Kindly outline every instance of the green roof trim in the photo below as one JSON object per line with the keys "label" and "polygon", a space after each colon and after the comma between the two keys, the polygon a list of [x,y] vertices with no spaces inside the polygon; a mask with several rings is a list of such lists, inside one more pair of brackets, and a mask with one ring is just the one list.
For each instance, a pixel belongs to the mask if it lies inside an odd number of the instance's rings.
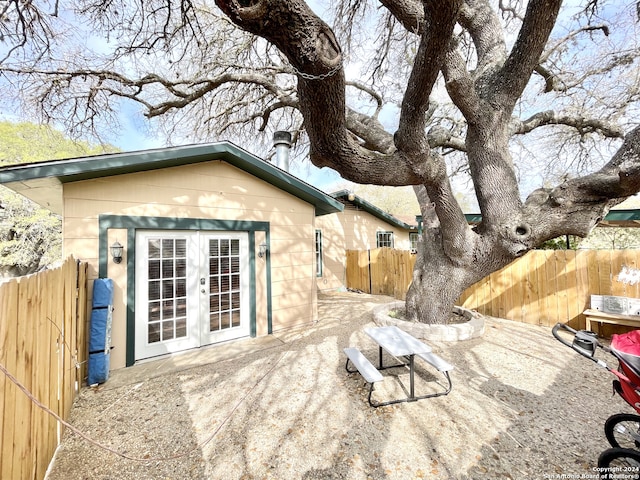
{"label": "green roof trim", "polygon": [[417,226],[408,224],[402,221],[390,214],[384,211],[367,201],[347,190],[341,190],[331,194],[334,198],[346,200],[361,208],[365,211],[389,224],[405,230],[417,230]]}
{"label": "green roof trim", "polygon": [[[620,223],[640,221],[640,209],[621,209],[619,210],[610,210],[603,220],[603,222]],[[464,214],[468,224],[479,224],[482,220],[482,214],[478,213],[473,214]]]}
{"label": "green roof trim", "polygon": [[482,215],[480,214],[465,214],[465,217],[468,224],[479,224],[482,220]]}
{"label": "green roof trim", "polygon": [[623,221],[640,221],[640,210],[636,209],[621,209],[619,210],[610,210],[605,217],[604,221],[610,222]]}
{"label": "green roof trim", "polygon": [[[343,211],[343,205],[332,197],[283,170],[265,161],[230,142],[224,142],[163,148],[139,151],[112,153],[93,156],[15,165],[0,167],[0,183],[29,197],[28,190],[33,189],[45,189],[49,192],[56,188],[61,191],[61,185],[65,183],[185,165],[215,160],[222,160],[313,205],[317,216]],[[42,205],[42,191],[34,200]],[[53,206],[47,201],[47,207]]]}

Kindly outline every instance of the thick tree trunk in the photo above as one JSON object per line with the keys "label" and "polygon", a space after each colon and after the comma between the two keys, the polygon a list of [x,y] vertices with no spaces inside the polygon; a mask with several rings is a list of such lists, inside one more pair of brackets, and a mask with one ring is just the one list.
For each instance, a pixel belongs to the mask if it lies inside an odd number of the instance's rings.
{"label": "thick tree trunk", "polygon": [[428,255],[422,248],[416,260],[416,265],[413,272],[413,280],[406,297],[406,315],[408,320],[418,322],[432,324],[444,324],[448,321],[454,304],[466,287],[468,275],[463,269],[453,267],[445,256],[433,255]]}
{"label": "thick tree trunk", "polygon": [[[385,185],[420,185],[420,200],[425,226],[412,284],[407,295],[407,313],[411,320],[428,323],[446,323],[453,305],[466,288],[547,240],[562,234],[586,235],[614,205],[640,190],[640,126],[628,134],[618,154],[598,172],[568,181],[552,189],[537,189],[523,203],[508,143],[517,130],[513,123],[513,111],[541,58],[560,9],[561,0],[530,0],[517,38],[508,52],[498,16],[487,0],[380,1],[400,23],[420,38],[401,106],[396,132],[386,132],[378,121],[348,109],[342,50],[332,30],[301,0],[216,0],[216,4],[236,25],[273,43],[288,60],[298,77],[298,105],[310,143],[310,160],[318,167],[333,167],[346,179],[359,183]],[[475,229],[469,228],[449,182],[446,163],[439,146],[429,144],[430,96],[441,71],[450,98],[467,123],[464,148],[483,220]],[[468,31],[473,41],[477,60],[472,71],[458,47],[456,24]]]}
{"label": "thick tree trunk", "polygon": [[465,289],[497,270],[507,265],[518,256],[502,248],[496,248],[500,243],[494,233],[483,235],[473,231],[469,234],[476,237],[476,241],[468,244],[468,251],[461,258],[470,258],[470,262],[460,262],[458,257],[452,259],[443,247],[439,227],[427,227],[419,245],[411,284],[406,296],[406,316],[409,321],[431,324],[446,324],[450,318],[453,307]]}

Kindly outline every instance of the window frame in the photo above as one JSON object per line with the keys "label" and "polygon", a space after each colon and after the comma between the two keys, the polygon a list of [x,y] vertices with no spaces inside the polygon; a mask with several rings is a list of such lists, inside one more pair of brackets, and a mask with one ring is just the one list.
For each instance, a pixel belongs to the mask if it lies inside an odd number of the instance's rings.
{"label": "window frame", "polygon": [[323,237],[321,229],[315,229],[315,246],[314,251],[315,249],[316,265],[316,277],[323,277]]}
{"label": "window frame", "polygon": [[[376,231],[376,248],[394,248],[394,236],[393,231]],[[388,239],[382,240],[383,236],[388,236]]]}

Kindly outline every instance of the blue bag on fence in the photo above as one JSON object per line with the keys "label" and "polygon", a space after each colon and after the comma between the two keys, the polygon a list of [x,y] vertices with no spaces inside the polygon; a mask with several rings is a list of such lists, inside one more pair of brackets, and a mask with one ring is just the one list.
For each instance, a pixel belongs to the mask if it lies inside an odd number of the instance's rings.
{"label": "blue bag on fence", "polygon": [[113,292],[113,283],[111,279],[95,279],[93,287],[93,295],[89,342],[88,380],[87,381],[88,385],[103,383],[108,379],[110,362],[111,336]]}

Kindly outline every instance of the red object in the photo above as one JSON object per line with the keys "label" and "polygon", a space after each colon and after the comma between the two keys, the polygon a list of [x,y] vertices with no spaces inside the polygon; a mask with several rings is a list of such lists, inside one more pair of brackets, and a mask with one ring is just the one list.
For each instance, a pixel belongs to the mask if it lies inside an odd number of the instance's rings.
{"label": "red object", "polygon": [[640,330],[636,330],[623,334],[616,334],[612,335],[611,347],[617,350],[622,352],[640,357]]}
{"label": "red object", "polygon": [[611,350],[620,362],[618,371],[611,371],[620,379],[620,389],[617,393],[640,414],[640,330],[635,330],[624,334],[616,334],[612,335]]}

